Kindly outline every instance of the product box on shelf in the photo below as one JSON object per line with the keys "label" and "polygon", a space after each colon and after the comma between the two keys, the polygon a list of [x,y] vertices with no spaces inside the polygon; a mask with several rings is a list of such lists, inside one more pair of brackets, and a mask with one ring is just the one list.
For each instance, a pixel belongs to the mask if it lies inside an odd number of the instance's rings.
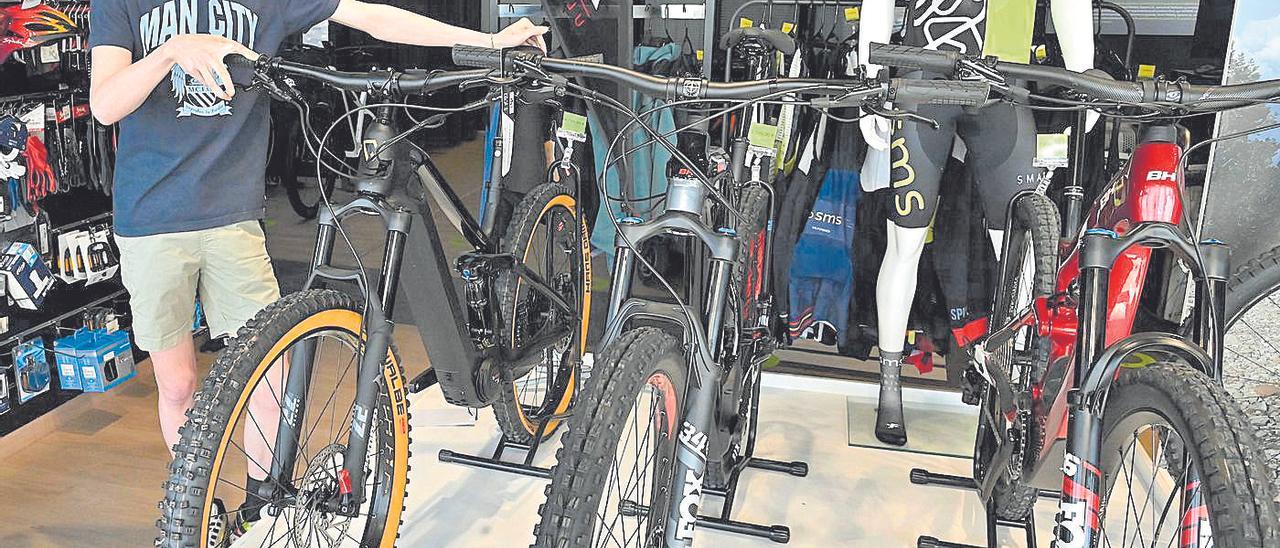
{"label": "product box on shelf", "polygon": [[30,244],[22,242],[14,242],[8,246],[3,255],[0,255],[0,272],[3,276],[6,292],[21,308],[37,311],[54,280],[53,275],[44,263],[35,247]]}
{"label": "product box on shelf", "polygon": [[10,411],[11,407],[9,380],[9,369],[0,369],[0,416]]}
{"label": "product box on shelf", "polygon": [[79,356],[82,387],[85,392],[104,392],[135,375],[135,367],[131,344],[127,332],[119,331],[109,333],[99,330],[83,330],[76,342]]}
{"label": "product box on shelf", "polygon": [[51,383],[51,371],[42,337],[38,337],[16,346],[13,351],[14,369],[14,375],[18,385],[19,403],[25,403],[38,395],[48,391]]}
{"label": "product box on shelf", "polygon": [[54,344],[55,362],[58,372],[61,390],[81,390],[83,387],[80,370],[80,364],[79,347],[76,342],[81,332],[76,332],[71,335],[55,340]]}

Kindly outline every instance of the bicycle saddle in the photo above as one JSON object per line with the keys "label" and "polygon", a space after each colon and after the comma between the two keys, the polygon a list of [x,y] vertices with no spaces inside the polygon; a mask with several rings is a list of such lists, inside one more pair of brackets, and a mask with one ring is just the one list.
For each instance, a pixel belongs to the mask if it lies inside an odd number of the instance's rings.
{"label": "bicycle saddle", "polygon": [[749,40],[761,42],[787,55],[793,54],[796,50],[796,45],[793,38],[780,30],[770,29],[752,28],[735,29],[725,34],[720,41],[720,47],[725,50],[731,49],[741,43]]}

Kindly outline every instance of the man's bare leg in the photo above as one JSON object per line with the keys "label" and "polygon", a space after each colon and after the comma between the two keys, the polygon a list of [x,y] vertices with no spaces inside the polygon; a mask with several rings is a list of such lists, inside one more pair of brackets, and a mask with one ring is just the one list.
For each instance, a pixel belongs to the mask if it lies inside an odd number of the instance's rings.
{"label": "man's bare leg", "polygon": [[187,420],[186,414],[193,404],[193,398],[197,383],[196,356],[194,345],[191,335],[187,332],[177,344],[167,349],[150,353],[159,394],[158,401],[159,420],[162,434],[172,459],[173,449],[180,439],[179,429]]}

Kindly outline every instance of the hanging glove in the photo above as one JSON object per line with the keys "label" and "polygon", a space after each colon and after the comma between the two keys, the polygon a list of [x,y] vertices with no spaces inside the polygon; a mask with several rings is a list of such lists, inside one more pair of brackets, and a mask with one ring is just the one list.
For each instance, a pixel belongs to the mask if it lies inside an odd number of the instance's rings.
{"label": "hanging glove", "polygon": [[34,214],[39,211],[38,201],[53,193],[57,187],[57,181],[53,172],[48,163],[48,153],[43,142],[34,136],[30,136],[24,153],[28,170],[26,183],[25,200],[28,211]]}

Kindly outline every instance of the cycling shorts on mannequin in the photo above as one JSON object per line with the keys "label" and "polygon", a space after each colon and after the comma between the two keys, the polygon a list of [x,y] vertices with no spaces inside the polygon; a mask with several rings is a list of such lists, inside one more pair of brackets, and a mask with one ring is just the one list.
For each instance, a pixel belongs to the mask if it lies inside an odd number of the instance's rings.
{"label": "cycling shorts on mannequin", "polygon": [[891,143],[891,183],[893,194],[888,208],[890,219],[903,228],[923,228],[929,225],[936,210],[941,179],[957,136],[964,141],[968,150],[966,160],[976,180],[988,228],[1003,229],[1009,200],[1019,191],[1036,188],[1044,170],[1034,167],[1036,151],[1036,131],[1032,112],[1004,103],[998,103],[981,109],[947,106],[901,104],[899,108],[916,111],[923,116],[937,121],[941,128],[936,130],[924,123],[899,122]]}

